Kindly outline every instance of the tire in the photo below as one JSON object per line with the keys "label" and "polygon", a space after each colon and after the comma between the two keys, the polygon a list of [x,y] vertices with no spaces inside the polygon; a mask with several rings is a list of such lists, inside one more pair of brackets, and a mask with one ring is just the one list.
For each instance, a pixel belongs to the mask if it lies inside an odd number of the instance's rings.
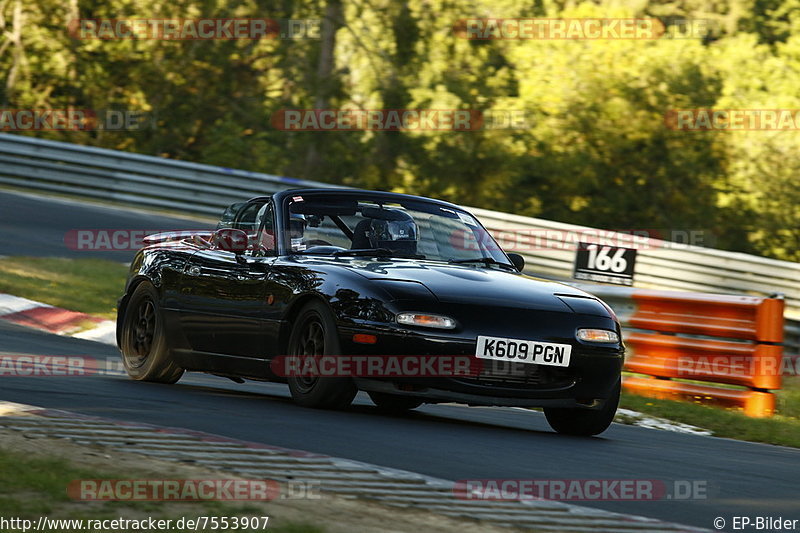
{"label": "tire", "polygon": [[[288,344],[288,357],[297,356],[341,355],[337,328],[331,311],[322,302],[314,301],[303,307],[295,320]],[[325,409],[342,409],[350,405],[357,392],[352,379],[336,377],[332,378],[294,376],[286,378],[293,399],[297,404],[306,407]]]}
{"label": "tire", "polygon": [[400,413],[414,409],[425,403],[418,398],[402,396],[379,392],[368,392],[370,398],[380,410],[392,413]]}
{"label": "tire", "polygon": [[136,380],[171,384],[177,382],[185,371],[173,363],[168,352],[163,320],[158,303],[160,297],[154,286],[148,282],[142,282],[134,291],[126,307],[121,338],[121,350],[124,367],[131,378]]}
{"label": "tire", "polygon": [[597,435],[605,431],[613,421],[618,405],[620,396],[621,382],[617,381],[611,395],[600,410],[595,410],[576,408],[545,408],[544,413],[549,424],[557,433],[580,436],[590,436]]}

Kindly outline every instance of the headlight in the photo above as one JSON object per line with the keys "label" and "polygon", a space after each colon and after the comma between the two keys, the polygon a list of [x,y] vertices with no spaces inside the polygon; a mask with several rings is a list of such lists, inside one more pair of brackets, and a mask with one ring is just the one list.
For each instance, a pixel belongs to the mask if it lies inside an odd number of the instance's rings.
{"label": "headlight", "polygon": [[603,343],[619,343],[619,337],[617,333],[613,331],[601,329],[593,329],[586,328],[578,330],[576,335],[578,339],[588,342]]}
{"label": "headlight", "polygon": [[397,315],[396,320],[398,324],[410,325],[443,329],[452,329],[456,327],[456,323],[454,319],[444,316],[410,312],[405,312]]}

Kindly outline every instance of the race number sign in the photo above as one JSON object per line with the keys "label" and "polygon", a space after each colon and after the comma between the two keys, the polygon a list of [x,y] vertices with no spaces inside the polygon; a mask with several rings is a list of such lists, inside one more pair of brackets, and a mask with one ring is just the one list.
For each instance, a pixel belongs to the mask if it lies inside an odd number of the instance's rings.
{"label": "race number sign", "polygon": [[636,250],[614,246],[580,242],[576,253],[573,276],[575,279],[623,285],[632,285],[633,279]]}

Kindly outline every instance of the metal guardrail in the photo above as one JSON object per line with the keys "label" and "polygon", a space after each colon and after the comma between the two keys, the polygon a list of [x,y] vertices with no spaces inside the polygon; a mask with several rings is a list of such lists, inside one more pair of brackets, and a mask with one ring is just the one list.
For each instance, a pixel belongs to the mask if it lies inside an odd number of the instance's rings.
{"label": "metal guardrail", "polygon": [[[330,187],[330,184],[111,150],[38,139],[19,135],[0,134],[0,183],[32,190],[56,192],[217,217],[227,205],[245,198],[295,187]],[[800,353],[800,264],[693,246],[678,246],[662,241],[650,240],[650,248],[638,251],[635,287],[719,293],[764,295],[783,294],[786,300],[787,332],[788,346],[797,343],[789,352]],[[515,250],[524,254],[530,272],[563,280],[571,280],[575,249],[564,245],[563,236],[593,229],[585,227],[480,209],[471,209],[494,234],[505,231],[536,235],[538,245]]]}
{"label": "metal guardrail", "polygon": [[241,199],[297,187],[331,187],[324,183],[156,157],[7,134],[0,134],[0,183],[30,189],[72,194],[117,201],[149,207],[163,208],[198,214],[218,216],[224,207]]}
{"label": "metal guardrail", "polygon": [[[800,264],[739,253],[668,242],[649,238],[646,246],[638,248],[636,262],[635,287],[645,288],[733,294],[747,294],[767,296],[782,294],[786,301],[787,317],[800,321]],[[500,234],[500,244],[503,245],[502,231],[515,236],[516,251],[522,254],[534,272],[564,279],[572,278],[575,249],[562,239],[567,235],[583,235],[597,230],[593,228],[514,215],[479,209],[471,209],[494,235]],[[522,231],[534,237],[520,241],[518,235]],[[619,235],[619,240],[630,239],[625,235]]]}

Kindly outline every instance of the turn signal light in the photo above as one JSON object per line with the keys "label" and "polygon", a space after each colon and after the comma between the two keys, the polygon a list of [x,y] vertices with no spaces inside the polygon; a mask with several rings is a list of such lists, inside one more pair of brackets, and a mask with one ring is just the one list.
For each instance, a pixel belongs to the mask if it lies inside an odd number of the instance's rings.
{"label": "turn signal light", "polygon": [[619,337],[616,332],[610,330],[585,328],[577,330],[577,338],[586,342],[605,343],[619,343]]}
{"label": "turn signal light", "polygon": [[353,341],[357,343],[364,344],[373,344],[377,343],[377,338],[375,335],[365,334],[353,334]]}
{"label": "turn signal light", "polygon": [[452,329],[456,327],[456,322],[451,318],[445,316],[408,312],[397,314],[396,321],[400,324],[445,329]]}

